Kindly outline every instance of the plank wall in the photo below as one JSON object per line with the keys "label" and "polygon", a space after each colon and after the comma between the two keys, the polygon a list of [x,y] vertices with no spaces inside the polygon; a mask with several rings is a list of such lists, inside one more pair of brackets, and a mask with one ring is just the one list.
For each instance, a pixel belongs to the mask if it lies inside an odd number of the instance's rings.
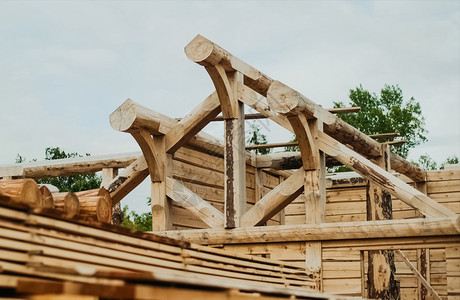
{"label": "plank wall", "polygon": [[[361,278],[367,278],[367,255],[366,246],[345,242],[339,243],[323,243],[322,257],[323,277],[323,291],[337,294],[353,296],[366,296],[365,280]],[[443,243],[432,245],[428,248],[422,244],[407,245],[403,252],[413,265],[420,268],[422,262],[427,260],[427,270],[428,280],[437,293],[445,300],[460,299],[460,239],[457,244],[450,244],[447,249]],[[365,185],[362,181],[346,184],[336,184],[327,189],[326,222],[336,222],[361,221],[366,220],[366,204]],[[429,196],[460,215],[460,170],[428,172],[428,181],[426,185],[417,187],[428,191]],[[305,242],[291,242],[289,243],[252,244],[226,245],[222,246],[228,251],[262,256],[287,261],[301,265],[305,264],[306,248]],[[420,294],[421,284],[416,277],[399,256],[395,255],[395,261],[396,271],[395,278],[400,284],[401,299],[405,300],[434,299],[429,293],[424,297]],[[285,224],[305,224],[305,206],[303,200],[301,196],[285,208]],[[393,202],[393,213],[395,219],[405,219],[421,217],[418,212],[394,197]],[[422,259],[420,255],[421,249],[426,249],[428,258]]]}
{"label": "plank wall", "polygon": [[[173,178],[182,182],[188,188],[222,212],[224,209],[224,162],[223,158],[188,148],[182,147],[174,154],[173,161]],[[281,179],[277,176],[272,175],[260,170],[257,175],[254,167],[247,165],[246,179],[247,183],[246,190],[248,209],[253,206],[255,202],[279,184]],[[173,229],[179,230],[208,228],[209,226],[183,208],[173,204]],[[284,211],[274,216],[271,220],[267,221],[267,225],[280,225]]]}

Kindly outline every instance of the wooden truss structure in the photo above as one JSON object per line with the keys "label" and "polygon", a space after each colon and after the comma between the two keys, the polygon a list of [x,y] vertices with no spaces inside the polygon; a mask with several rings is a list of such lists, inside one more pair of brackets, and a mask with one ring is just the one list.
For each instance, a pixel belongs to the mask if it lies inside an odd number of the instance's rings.
{"label": "wooden truss structure", "polygon": [[[128,99],[110,116],[111,126],[117,130],[130,133],[138,143],[143,154],[127,167],[126,172],[113,179],[107,186],[116,203],[148,175],[151,177],[153,230],[157,232],[171,229],[171,200],[182,206],[213,229],[213,236],[218,239],[230,235],[226,229],[241,228],[244,234],[234,238],[254,238],[262,230],[253,226],[262,225],[300,195],[304,194],[306,206],[306,222],[310,227],[300,229],[314,229],[326,234],[328,228],[321,225],[325,220],[326,192],[325,175],[326,155],[354,170],[369,181],[368,221],[379,221],[385,224],[364,223],[353,227],[362,236],[372,230],[402,225],[396,221],[391,221],[391,195],[420,211],[426,217],[458,228],[458,215],[394,175],[391,169],[419,183],[426,181],[426,173],[390,151],[388,144],[380,143],[353,127],[290,87],[269,77],[202,36],[197,35],[184,49],[189,59],[205,68],[214,85],[216,90],[186,116],[178,121],[139,105]],[[248,160],[263,161],[250,156],[246,150],[244,134],[244,104],[248,106],[296,135],[300,151],[300,166],[295,172],[262,198],[250,209],[246,210],[246,164]],[[172,157],[179,148],[187,144],[192,147],[204,149],[209,153],[217,153],[224,156],[224,212],[220,211],[171,176]],[[306,263],[309,271],[321,278],[321,241],[312,241],[308,244]],[[225,140],[222,144],[200,131],[210,122],[217,118],[223,119]],[[264,229],[264,239],[269,240],[284,234],[291,229],[279,227],[274,231]],[[371,254],[384,256],[387,261],[394,255],[385,251]],[[412,228],[410,223],[404,223],[401,233]],[[423,219],[420,231],[425,227],[434,228]],[[336,225],[332,227],[345,229],[347,235],[351,227]],[[269,157],[266,165],[274,165]],[[373,297],[385,297],[377,292]],[[387,267],[390,274],[391,262]]]}
{"label": "wooden truss structure", "polygon": [[[411,249],[424,243],[447,244],[453,250],[459,244],[460,220],[458,214],[426,195],[427,173],[390,151],[388,143],[381,143],[338,118],[335,114],[356,111],[357,108],[335,110],[323,108],[292,88],[266,75],[202,36],[198,35],[185,48],[185,53],[190,60],[205,68],[216,90],[184,117],[179,119],[172,118],[140,105],[130,99],[121,104],[109,117],[113,129],[131,134],[143,152],[111,156],[85,158],[85,163],[79,159],[51,162],[44,166],[37,163],[0,169],[0,177],[39,177],[44,175],[66,175],[104,170],[103,186],[109,191],[114,206],[149,175],[151,182],[152,227],[155,234],[210,245],[223,245],[245,243],[282,243],[305,242],[306,269],[319,291],[323,290],[322,284],[323,268],[322,249],[349,241],[353,249],[367,252],[369,265],[367,289],[369,297],[391,299],[392,295],[394,254],[413,266],[399,249]],[[348,166],[368,181],[366,196],[367,202],[367,221],[353,222],[326,223],[326,165],[335,161]],[[184,146],[223,159],[223,209],[219,209],[173,176],[173,161]],[[245,120],[267,118],[296,135],[300,153],[285,152],[268,155],[256,155],[248,153],[244,135]],[[278,185],[259,197],[252,207],[247,207],[247,165],[257,169],[268,168],[284,177]],[[299,197],[303,197],[305,209],[305,225],[261,226]],[[181,206],[210,228],[195,230],[172,230],[173,206]],[[392,196],[416,209],[424,217],[408,220],[392,220]],[[224,142],[200,131],[211,121],[222,121],[224,125]],[[434,297],[439,297],[421,274],[420,281]],[[258,114],[244,115],[244,105],[251,107]],[[408,184],[397,173],[404,175],[415,183],[415,187]],[[112,168],[126,168],[121,174],[114,173]]]}

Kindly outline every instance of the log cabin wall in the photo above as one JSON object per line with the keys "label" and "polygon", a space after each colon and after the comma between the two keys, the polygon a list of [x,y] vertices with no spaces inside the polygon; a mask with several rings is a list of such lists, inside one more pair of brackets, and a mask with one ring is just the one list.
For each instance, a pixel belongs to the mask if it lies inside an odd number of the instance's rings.
{"label": "log cabin wall", "polygon": [[[388,241],[346,240],[342,241],[323,241],[322,253],[323,281],[323,291],[352,296],[366,296],[367,260],[367,250],[384,248],[388,246]],[[459,299],[460,295],[460,240],[446,239],[435,237],[430,240],[409,241],[402,246],[396,246],[392,249],[400,249],[412,264],[417,267],[442,299]],[[354,179],[352,180],[331,180],[327,189],[326,222],[330,223],[337,222],[366,221],[366,192],[365,181]],[[223,181],[223,159],[218,168],[214,165],[214,170],[209,170],[201,163],[197,164],[193,162],[190,155],[181,156],[181,151],[191,151],[186,149],[178,152],[175,158],[174,176],[183,181],[185,185],[223,211],[223,185],[217,188],[214,183]],[[301,266],[305,266],[306,242],[285,242],[279,243],[232,244],[218,246],[232,253],[243,253],[285,261]],[[460,169],[455,170],[435,171],[428,172],[426,185],[417,187],[427,191],[429,196],[460,215]],[[395,255],[396,272],[395,279],[399,282],[401,299],[436,299],[424,288],[411,270],[400,256]],[[285,208],[285,225],[305,224],[305,201],[300,197]],[[393,214],[395,219],[421,218],[421,214],[401,201],[393,197]],[[200,222],[190,215],[187,219],[180,215],[174,215],[173,219],[177,229],[194,228],[206,228],[205,224]],[[248,206],[255,202],[255,169],[248,165],[247,178]],[[280,178],[263,172],[261,179],[264,194],[279,183]],[[196,152],[196,155],[205,159],[212,159],[205,154]],[[192,173],[197,179],[190,179]],[[208,176],[216,179],[208,181]],[[181,178],[180,174],[188,174]],[[221,159],[213,157],[214,161]],[[276,221],[270,224],[277,225]],[[184,169],[190,172],[184,173]]]}

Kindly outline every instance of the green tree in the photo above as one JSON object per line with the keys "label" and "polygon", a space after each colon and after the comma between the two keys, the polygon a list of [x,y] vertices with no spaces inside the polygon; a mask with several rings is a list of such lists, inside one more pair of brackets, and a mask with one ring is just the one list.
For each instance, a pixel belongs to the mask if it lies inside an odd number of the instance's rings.
{"label": "green tree", "polygon": [[459,159],[456,155],[452,155],[454,156],[447,157],[445,161],[441,163],[440,169],[442,170],[444,169],[446,164],[459,164]]}
{"label": "green tree", "polygon": [[[250,124],[250,129],[248,133],[247,143],[250,145],[256,145],[267,144],[267,139],[266,135],[262,134],[260,131],[261,129],[259,125],[254,121]],[[254,151],[258,154],[266,154],[270,153],[271,149],[269,148],[260,148],[262,149],[257,149]]]}
{"label": "green tree", "polygon": [[[40,184],[50,184],[56,186],[60,192],[66,192],[70,191],[75,192],[79,191],[92,189],[99,188],[102,181],[101,175],[93,174],[77,174],[72,176],[62,177],[47,177],[35,180]],[[67,153],[63,150],[58,147],[47,147],[45,150],[45,160],[53,160],[58,159],[69,158],[84,157],[76,152]],[[26,161],[25,157],[18,154],[16,159],[16,163],[20,163]],[[86,156],[90,156],[90,154],[86,153]],[[35,161],[36,159],[32,160]]]}
{"label": "green tree", "polygon": [[414,163],[419,166],[421,169],[426,170],[434,170],[438,169],[438,166],[436,161],[427,154],[424,154],[419,157],[417,162]]}
{"label": "green tree", "polygon": [[[129,209],[127,205],[126,204],[123,208],[124,219],[121,225],[122,227],[135,230],[137,231],[141,231],[143,232],[152,230],[152,213],[150,212],[146,213],[138,214],[133,210],[134,211],[129,211]],[[149,197],[147,203],[149,207],[150,205],[150,199]]]}
{"label": "green tree", "polygon": [[367,134],[390,133],[396,132],[400,134],[400,138],[406,141],[406,143],[392,147],[393,151],[406,158],[410,149],[426,141],[427,141],[426,135],[425,123],[420,104],[413,97],[406,101],[404,100],[402,91],[399,86],[385,85],[381,91],[379,96],[366,90],[361,85],[355,89],[350,91],[349,96],[350,100],[347,105],[342,102],[334,102],[334,107],[358,106],[362,108],[358,113],[338,115],[343,120]]}

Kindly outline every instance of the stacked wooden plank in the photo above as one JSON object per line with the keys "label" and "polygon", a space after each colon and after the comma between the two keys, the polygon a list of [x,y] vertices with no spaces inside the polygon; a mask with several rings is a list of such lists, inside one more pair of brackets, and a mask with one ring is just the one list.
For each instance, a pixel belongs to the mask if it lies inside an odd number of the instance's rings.
{"label": "stacked wooden plank", "polygon": [[27,207],[0,201],[0,294],[10,293],[14,295],[25,294],[69,293],[77,291],[82,294],[112,298],[146,298],[141,290],[155,290],[152,285],[164,284],[195,285],[220,289],[236,289],[243,292],[253,292],[286,296],[328,298],[309,290],[314,286],[304,268],[272,260],[228,253],[222,250],[192,244],[154,235],[137,233],[103,223],[79,219],[65,219],[58,211],[51,209],[37,209],[31,210]]}

